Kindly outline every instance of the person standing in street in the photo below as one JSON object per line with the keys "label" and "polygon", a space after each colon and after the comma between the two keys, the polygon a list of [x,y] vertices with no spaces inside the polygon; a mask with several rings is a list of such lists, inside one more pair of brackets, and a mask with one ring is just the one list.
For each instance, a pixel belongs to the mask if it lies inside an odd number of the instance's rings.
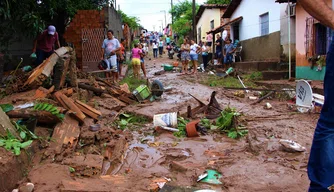
{"label": "person standing in street", "polygon": [[107,39],[104,40],[102,46],[102,56],[101,58],[102,60],[107,59],[109,64],[108,69],[108,70],[112,70],[112,78],[114,83],[118,81],[118,75],[117,62],[117,58],[116,53],[121,49],[119,41],[115,38],[113,34],[114,34],[112,30],[108,30],[107,35]]}
{"label": "person standing in street", "polygon": [[158,56],[158,45],[156,41],[153,41],[152,46],[153,50],[153,54],[154,58],[157,58]]}
{"label": "person standing in street", "polygon": [[162,39],[163,38],[160,38],[159,42],[159,46],[158,50],[159,48],[159,53],[160,57],[162,57],[163,51],[163,43],[164,43]]}
{"label": "person standing in street", "polygon": [[[333,38],[328,52],[326,62],[326,69],[324,81],[324,94],[325,100],[315,131],[308,164],[308,176],[311,182],[310,183],[309,192],[322,192],[331,191],[327,188],[334,184],[334,99],[334,50]],[[326,2],[325,0],[297,0],[307,12],[316,19],[333,30],[334,28],[334,12]],[[334,6],[334,2],[332,2],[332,6]]]}
{"label": "person standing in street", "polygon": [[166,39],[166,44],[167,46],[170,45],[171,40],[169,36],[167,36]]}
{"label": "person standing in street", "polygon": [[221,37],[218,33],[217,35],[217,39],[215,43],[216,47],[216,54],[215,54],[217,61],[218,59],[218,64],[222,64],[222,46],[223,42]]}
{"label": "person standing in street", "polygon": [[147,53],[145,49],[144,50],[144,45],[140,44],[138,48],[141,49],[140,60],[141,69],[142,69],[145,79],[146,77],[147,79],[145,66],[145,61],[144,59]]}
{"label": "person standing in street", "polygon": [[207,32],[206,40],[207,46],[211,47],[212,45],[213,38],[212,34]]}
{"label": "person standing in street", "polygon": [[47,30],[45,30],[40,34],[37,37],[34,41],[32,52],[37,54],[36,55],[35,66],[37,66],[41,64],[46,59],[51,56],[51,55],[54,51],[54,46],[55,44],[57,48],[60,48],[60,44],[58,34],[56,31],[56,29],[54,26],[50,25],[51,26],[48,26]]}
{"label": "person standing in street", "polygon": [[120,45],[120,51],[118,53],[118,72],[120,77],[122,77],[122,66],[125,60],[125,50],[124,43],[125,45],[125,41],[122,37]]}
{"label": "person standing in street", "polygon": [[232,56],[234,48],[233,49],[233,44],[231,43],[231,39],[226,39],[226,43],[223,49],[224,63],[224,67],[226,70],[230,67],[229,66],[232,62]]}
{"label": "person standing in street", "polygon": [[132,50],[132,59],[131,64],[132,62],[133,70],[134,78],[135,78],[139,79],[140,75],[141,62],[140,60],[142,52],[140,48],[137,48],[140,46],[137,44],[135,44],[133,49]]}
{"label": "person standing in street", "polygon": [[190,59],[192,62],[193,66],[193,70],[192,74],[196,74],[197,73],[198,59],[198,52],[201,48],[200,46],[196,44],[194,40],[191,40],[190,53]]}
{"label": "person standing in street", "polygon": [[184,38],[183,43],[181,46],[181,57],[182,67],[182,71],[181,75],[189,74],[188,73],[188,65],[190,58],[189,52],[190,50],[190,46],[186,38],[185,40]]}
{"label": "person standing in street", "polygon": [[211,47],[207,45],[209,44],[206,42],[204,42],[202,48],[202,55],[204,67],[205,71],[206,70],[208,65],[209,59],[209,54],[211,51]]}

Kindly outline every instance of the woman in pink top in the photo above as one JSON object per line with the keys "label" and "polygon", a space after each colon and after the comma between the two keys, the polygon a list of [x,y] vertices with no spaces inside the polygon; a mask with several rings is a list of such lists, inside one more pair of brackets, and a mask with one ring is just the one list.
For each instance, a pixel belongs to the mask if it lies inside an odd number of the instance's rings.
{"label": "woman in pink top", "polygon": [[142,50],[138,48],[138,44],[135,44],[133,49],[132,50],[132,61],[134,77],[137,78],[139,78],[139,76],[141,65],[140,59],[142,51]]}
{"label": "woman in pink top", "polygon": [[206,40],[207,44],[207,46],[211,47],[212,46],[213,38],[212,34],[207,32]]}

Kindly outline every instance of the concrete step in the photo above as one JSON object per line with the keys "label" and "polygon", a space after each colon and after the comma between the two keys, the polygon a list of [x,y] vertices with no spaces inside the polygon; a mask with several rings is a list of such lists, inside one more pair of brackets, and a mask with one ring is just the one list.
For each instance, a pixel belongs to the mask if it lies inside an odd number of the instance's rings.
{"label": "concrete step", "polygon": [[235,68],[238,70],[246,72],[253,71],[266,71],[270,70],[271,71],[275,71],[288,70],[289,66],[287,63],[272,62],[264,61],[253,61],[251,62],[239,62],[233,63],[234,68]]}
{"label": "concrete step", "polygon": [[[289,71],[285,71],[287,70],[283,71],[261,71],[263,78],[263,80],[275,80],[288,79],[289,77]],[[292,73],[293,74],[295,74],[293,70]]]}

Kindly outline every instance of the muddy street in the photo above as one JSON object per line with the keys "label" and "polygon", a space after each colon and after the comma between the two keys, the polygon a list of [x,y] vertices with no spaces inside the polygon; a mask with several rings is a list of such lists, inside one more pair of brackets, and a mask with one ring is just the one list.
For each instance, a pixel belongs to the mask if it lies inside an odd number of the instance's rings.
{"label": "muddy street", "polygon": [[[68,97],[74,99],[77,106],[86,106],[91,112],[87,112],[84,108],[80,108],[92,118],[86,117],[79,128],[77,121],[66,114],[62,123],[50,127],[38,123],[39,127],[35,127],[35,132],[41,139],[29,148],[27,157],[23,155],[19,156],[20,161],[31,164],[25,168],[14,163],[8,164],[17,158],[5,150],[1,150],[1,157],[9,155],[6,159],[1,159],[3,163],[2,172],[8,172],[11,168],[16,174],[25,170],[25,178],[18,183],[21,188],[27,182],[34,183],[34,192],[53,191],[79,191],[86,192],[104,191],[170,191],[195,191],[203,189],[217,191],[306,191],[309,184],[306,168],[313,134],[318,115],[313,113],[302,114],[289,109],[286,100],[275,98],[253,105],[254,101],[237,95],[235,90],[230,90],[217,86],[208,86],[202,82],[211,77],[207,72],[201,72],[196,75],[185,75],[181,76],[176,67],[174,71],[159,72],[163,70],[162,64],[171,64],[177,60],[168,59],[165,54],[162,58],[152,59],[146,58],[146,66],[149,81],[159,80],[166,90],[161,97],[152,102],[148,101],[138,103],[126,104],[125,101],[132,102],[130,98],[120,101],[111,95],[117,94],[121,89],[111,90],[110,95],[97,93],[98,90],[88,87],[92,92],[81,88],[78,92]],[[209,103],[211,94],[215,91],[216,100],[220,108],[235,108],[238,113],[243,114],[243,124],[249,132],[236,139],[229,138],[224,132],[212,130],[197,137],[177,137],[172,132],[157,128],[153,124],[154,115],[163,113],[178,112],[178,116],[186,116],[188,105],[194,110],[200,104],[197,99],[205,105]],[[23,103],[36,94],[34,90],[21,93],[16,93],[2,99],[2,103]],[[292,153],[284,150],[280,140],[293,140],[307,149],[303,152]],[[215,184],[199,181],[197,177],[211,170],[215,172]],[[202,119],[205,115],[198,113],[188,120]],[[18,176],[12,175],[8,177],[14,186]],[[270,102],[272,109],[264,109],[265,102]],[[102,86],[96,80],[89,85]],[[100,114],[101,118],[94,117],[93,113]],[[109,86],[108,82],[100,81],[105,86]],[[131,68],[127,74],[131,76]],[[81,101],[75,100],[80,97]]]}

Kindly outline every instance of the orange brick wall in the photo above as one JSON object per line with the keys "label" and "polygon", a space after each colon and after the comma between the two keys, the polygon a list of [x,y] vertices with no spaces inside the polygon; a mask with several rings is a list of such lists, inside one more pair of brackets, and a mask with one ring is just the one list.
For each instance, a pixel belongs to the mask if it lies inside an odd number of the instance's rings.
{"label": "orange brick wall", "polygon": [[74,46],[76,51],[77,59],[77,67],[82,70],[82,29],[104,28],[105,22],[105,18],[104,11],[92,10],[79,10],[72,20],[70,24],[67,28],[64,35],[65,41],[68,43],[72,43]]}

